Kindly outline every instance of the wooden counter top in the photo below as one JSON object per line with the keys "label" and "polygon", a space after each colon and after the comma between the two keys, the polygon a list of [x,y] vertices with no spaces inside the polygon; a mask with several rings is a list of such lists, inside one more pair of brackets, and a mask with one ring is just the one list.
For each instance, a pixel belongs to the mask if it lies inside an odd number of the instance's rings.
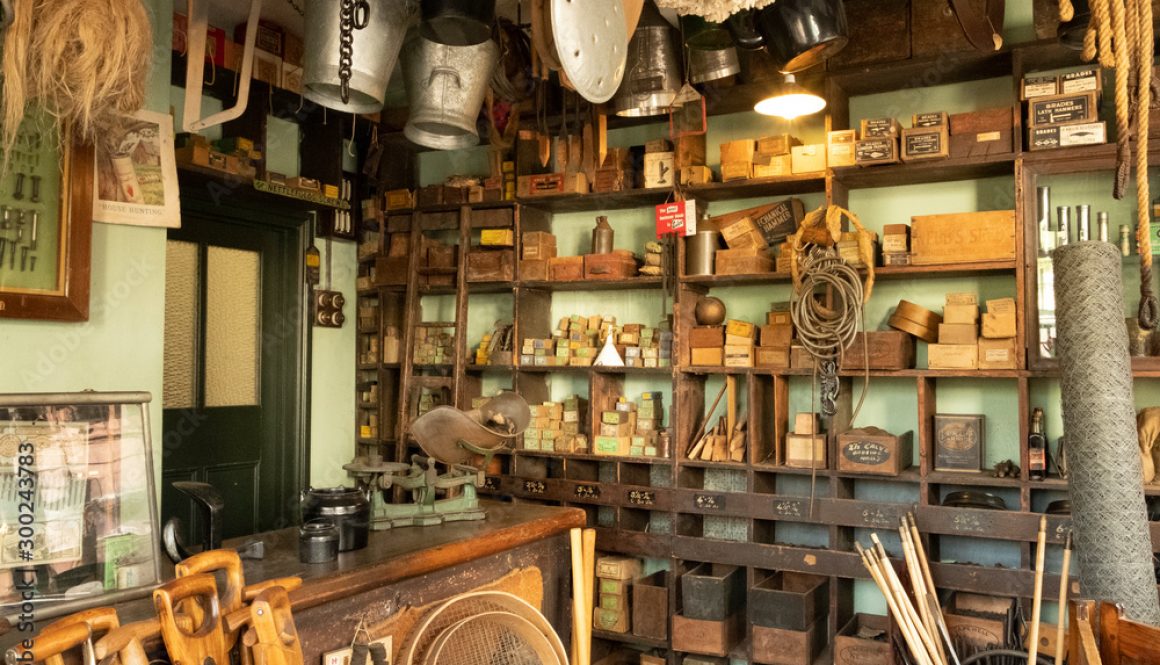
{"label": "wooden counter top", "polygon": [[[298,529],[294,527],[226,541],[226,545],[237,545],[254,537],[265,541],[265,559],[243,561],[246,583],[252,584],[269,579],[295,575],[303,578],[303,586],[290,594],[293,608],[298,611],[337,601],[389,584],[499,553],[561,534],[585,524],[585,513],[582,509],[485,501],[487,519],[480,521],[454,522],[436,526],[401,528],[370,532],[367,548],[340,554],[337,561],[324,564],[303,564],[298,559]],[[140,598],[116,604],[122,623],[155,617],[150,593],[146,588]],[[0,648],[7,648],[26,636],[13,629],[0,636]],[[166,561],[162,571],[166,579],[172,579],[174,567]],[[91,608],[108,604],[97,597],[87,604]],[[38,625],[47,622],[38,618]]]}

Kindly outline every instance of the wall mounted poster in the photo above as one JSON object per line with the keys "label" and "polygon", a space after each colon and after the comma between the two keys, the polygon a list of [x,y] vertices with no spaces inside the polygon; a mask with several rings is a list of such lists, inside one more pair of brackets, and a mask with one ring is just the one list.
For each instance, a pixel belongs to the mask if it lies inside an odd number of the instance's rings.
{"label": "wall mounted poster", "polygon": [[141,110],[132,116],[126,116],[120,127],[107,133],[97,141],[93,217],[95,222],[171,228],[180,227],[179,191],[174,151],[173,120],[170,115]]}

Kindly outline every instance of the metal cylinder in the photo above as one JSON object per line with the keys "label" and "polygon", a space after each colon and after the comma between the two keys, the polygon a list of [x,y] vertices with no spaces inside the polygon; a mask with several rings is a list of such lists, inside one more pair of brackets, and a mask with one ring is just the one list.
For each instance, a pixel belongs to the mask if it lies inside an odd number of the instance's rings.
{"label": "metal cylinder", "polygon": [[736,49],[732,47],[722,49],[710,50],[689,48],[688,52],[689,60],[689,78],[692,83],[701,83],[725,78],[740,73],[741,69]]}
{"label": "metal cylinder", "polygon": [[629,42],[624,76],[611,102],[612,111],[617,115],[629,117],[643,117],[667,113],[682,85],[681,60],[681,50],[676,30],[661,16],[652,2],[646,4],[640,21]]}
{"label": "metal cylinder", "polygon": [[384,0],[372,3],[366,28],[352,31],[351,76],[349,83],[349,101],[344,103],[341,98],[340,67],[340,40],[341,0],[307,0],[304,11],[305,17],[304,49],[308,56],[305,60],[303,75],[303,94],[307,99],[329,108],[350,113],[374,113],[382,109],[390,77],[402,48],[407,28],[413,17],[406,0]]}
{"label": "metal cylinder", "polygon": [[339,551],[339,529],[331,520],[323,519],[316,519],[304,523],[299,530],[299,558],[302,563],[327,563],[337,559]]}
{"label": "metal cylinder", "polygon": [[1119,230],[1120,238],[1119,243],[1122,256],[1126,257],[1131,255],[1130,230],[1129,225],[1120,225]]}
{"label": "metal cylinder", "polygon": [[1069,491],[1081,583],[1087,596],[1123,604],[1128,618],[1155,625],[1160,624],[1160,601],[1157,596],[1136,426],[1132,373],[1123,319],[1124,310],[1121,259],[1114,247],[1103,243],[1084,241],[1053,252],[1056,273],[1055,288],[1063,422],[1068,444],[1070,474]]}
{"label": "metal cylinder", "polygon": [[403,135],[416,144],[439,150],[455,150],[478,145],[477,119],[498,59],[498,46],[491,40],[472,46],[450,46],[433,42],[419,35],[409,37],[403,56],[404,72],[410,111]]}
{"label": "metal cylinder", "polygon": [[1077,240],[1081,242],[1090,240],[1091,236],[1090,213],[1090,206],[1085,204],[1076,206],[1076,226]]}
{"label": "metal cylinder", "polygon": [[686,257],[685,274],[689,276],[714,274],[715,256],[718,246],[719,232],[714,229],[700,230],[686,242]]}
{"label": "metal cylinder", "polygon": [[1104,211],[1097,212],[1097,236],[1099,241],[1104,242],[1108,242],[1109,238],[1109,220],[1108,213]]}
{"label": "metal cylinder", "polygon": [[421,0],[420,4],[422,20],[420,31],[425,38],[438,43],[454,46],[467,46],[479,44],[491,38],[492,26],[495,20],[495,0]]}
{"label": "metal cylinder", "polygon": [[1070,208],[1067,206],[1057,206],[1057,213],[1058,222],[1057,233],[1057,239],[1056,246],[1061,247],[1068,244],[1070,239],[1069,221],[1070,215]]}

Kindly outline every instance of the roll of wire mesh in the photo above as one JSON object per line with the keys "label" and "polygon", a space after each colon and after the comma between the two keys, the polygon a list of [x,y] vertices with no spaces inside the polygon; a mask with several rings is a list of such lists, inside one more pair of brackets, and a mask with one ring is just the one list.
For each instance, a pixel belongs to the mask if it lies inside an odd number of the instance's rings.
{"label": "roll of wire mesh", "polygon": [[1135,424],[1132,375],[1124,327],[1120,253],[1112,244],[1080,241],[1056,249],[1053,256],[1064,431],[1068,442],[1072,514],[1081,582],[1086,596],[1123,604],[1130,619],[1160,626],[1160,602],[1157,597]]}

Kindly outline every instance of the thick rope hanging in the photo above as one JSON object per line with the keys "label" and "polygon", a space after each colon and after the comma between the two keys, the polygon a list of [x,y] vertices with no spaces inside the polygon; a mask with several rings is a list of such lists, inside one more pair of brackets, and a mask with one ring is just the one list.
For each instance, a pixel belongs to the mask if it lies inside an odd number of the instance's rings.
{"label": "thick rope hanging", "polygon": [[[1138,322],[1142,329],[1153,330],[1160,319],[1160,306],[1152,288],[1152,255],[1150,237],[1150,191],[1148,179],[1148,151],[1149,113],[1152,103],[1153,76],[1152,67],[1154,53],[1151,0],[1090,0],[1091,17],[1082,55],[1088,62],[1098,57],[1101,66],[1114,68],[1117,141],[1116,166],[1113,196],[1118,199],[1123,198],[1131,170],[1131,135],[1134,127],[1136,137],[1135,154],[1137,213],[1136,236],[1140,267]],[[1073,15],[1074,9],[1069,0],[1059,0],[1060,17]]]}

